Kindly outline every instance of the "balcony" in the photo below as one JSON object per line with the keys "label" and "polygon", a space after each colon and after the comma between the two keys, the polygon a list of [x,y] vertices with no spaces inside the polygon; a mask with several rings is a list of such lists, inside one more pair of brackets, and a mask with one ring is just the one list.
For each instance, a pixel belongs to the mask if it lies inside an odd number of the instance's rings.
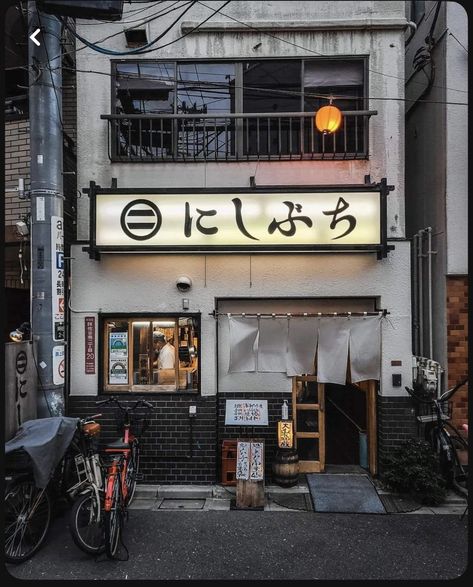
{"label": "balcony", "polygon": [[260,113],[228,114],[216,116],[212,114],[137,114],[101,115],[108,123],[108,153],[112,162],[158,162],[241,161],[264,160],[272,161],[291,160],[343,160],[364,159],[368,158],[368,119],[378,111],[366,110],[344,111],[341,128],[332,135],[323,135],[314,127],[314,114],[310,112]]}

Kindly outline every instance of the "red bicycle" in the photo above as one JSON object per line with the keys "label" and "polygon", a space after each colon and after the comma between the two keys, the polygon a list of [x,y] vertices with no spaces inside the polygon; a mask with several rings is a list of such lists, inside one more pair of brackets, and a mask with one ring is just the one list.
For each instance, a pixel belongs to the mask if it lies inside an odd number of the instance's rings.
{"label": "red bicycle", "polygon": [[104,457],[110,456],[111,458],[106,464],[105,482],[104,487],[103,519],[104,529],[105,551],[109,558],[114,558],[118,548],[127,507],[132,501],[135,493],[139,468],[139,442],[138,437],[144,433],[148,424],[147,414],[139,414],[135,412],[139,407],[143,406],[148,410],[153,408],[152,404],[144,400],[138,400],[130,407],[125,407],[115,396],[109,399],[97,402],[96,405],[115,404],[118,410],[119,427],[122,433],[122,437],[104,447]]}

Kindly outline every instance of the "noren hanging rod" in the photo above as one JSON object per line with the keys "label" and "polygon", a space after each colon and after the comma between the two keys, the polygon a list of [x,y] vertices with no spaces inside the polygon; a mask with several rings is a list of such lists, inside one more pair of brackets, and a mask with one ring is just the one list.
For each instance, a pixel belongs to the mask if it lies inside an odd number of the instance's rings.
{"label": "noren hanging rod", "polygon": [[280,318],[303,317],[349,317],[385,316],[391,313],[385,309],[375,311],[373,312],[331,312],[329,313],[325,312],[311,313],[307,312],[301,313],[302,312],[294,313],[290,312],[286,313],[249,313],[241,312],[237,313],[231,312],[218,312],[215,310],[208,314],[215,317],[219,316],[236,317],[257,317],[255,318],[263,317]]}

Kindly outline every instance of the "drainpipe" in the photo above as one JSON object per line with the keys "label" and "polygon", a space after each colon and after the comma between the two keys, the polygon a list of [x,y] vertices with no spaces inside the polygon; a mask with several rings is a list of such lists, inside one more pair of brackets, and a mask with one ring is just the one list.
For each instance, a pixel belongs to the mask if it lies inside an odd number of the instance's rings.
{"label": "drainpipe", "polygon": [[422,270],[423,246],[423,232],[422,230],[417,233],[418,237],[417,259],[418,267],[418,282],[419,286],[418,291],[418,304],[419,344],[418,353],[419,351],[419,356],[423,356],[423,274]]}
{"label": "drainpipe", "polygon": [[428,240],[427,261],[428,259],[428,287],[429,321],[429,358],[433,360],[433,319],[432,296],[432,254],[436,253],[436,251],[432,251],[432,229],[433,228],[429,227],[424,230],[427,234]]}
{"label": "drainpipe", "polygon": [[29,95],[30,151],[31,241],[31,313],[32,336],[37,354],[36,361],[41,391],[37,395],[37,413],[39,418],[64,415],[64,335],[63,194],[63,139],[61,117],[62,91],[61,52],[61,22],[54,16],[37,12],[36,2],[29,0],[28,5],[28,35],[40,28],[41,32],[36,36],[39,46],[28,38],[29,67],[40,73],[30,85]]}
{"label": "drainpipe", "polygon": [[418,236],[418,235],[414,233],[413,238],[413,248],[412,257],[413,261],[412,265],[413,279],[413,322],[414,334],[413,339],[414,355],[418,357],[419,351],[419,335],[418,312],[418,288],[417,265]]}

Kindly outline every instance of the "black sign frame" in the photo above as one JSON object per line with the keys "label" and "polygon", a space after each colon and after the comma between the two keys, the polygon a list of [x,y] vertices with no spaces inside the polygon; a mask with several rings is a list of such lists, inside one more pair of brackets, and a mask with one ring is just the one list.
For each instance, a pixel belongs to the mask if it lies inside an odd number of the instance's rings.
{"label": "black sign frame", "polygon": [[[274,253],[348,252],[361,253],[375,252],[378,259],[386,258],[389,251],[396,247],[387,243],[387,197],[390,191],[394,190],[394,186],[388,184],[384,177],[379,183],[328,185],[293,186],[283,185],[244,188],[194,188],[190,189],[172,188],[119,188],[114,186],[110,188],[103,188],[91,180],[88,188],[82,189],[89,197],[90,210],[89,215],[89,246],[82,249],[88,253],[91,259],[100,260],[100,253],[130,253],[134,252],[147,253],[151,252],[171,254],[176,253],[216,254],[243,253],[259,254]],[[96,245],[96,203],[101,194],[132,195],[143,196],[161,194],[225,194],[274,193],[295,194],[309,192],[330,193],[337,192],[341,193],[352,192],[379,192],[380,198],[380,244],[370,244],[280,245],[223,245],[219,246],[185,245],[174,246],[164,245],[135,245],[100,246]]]}

